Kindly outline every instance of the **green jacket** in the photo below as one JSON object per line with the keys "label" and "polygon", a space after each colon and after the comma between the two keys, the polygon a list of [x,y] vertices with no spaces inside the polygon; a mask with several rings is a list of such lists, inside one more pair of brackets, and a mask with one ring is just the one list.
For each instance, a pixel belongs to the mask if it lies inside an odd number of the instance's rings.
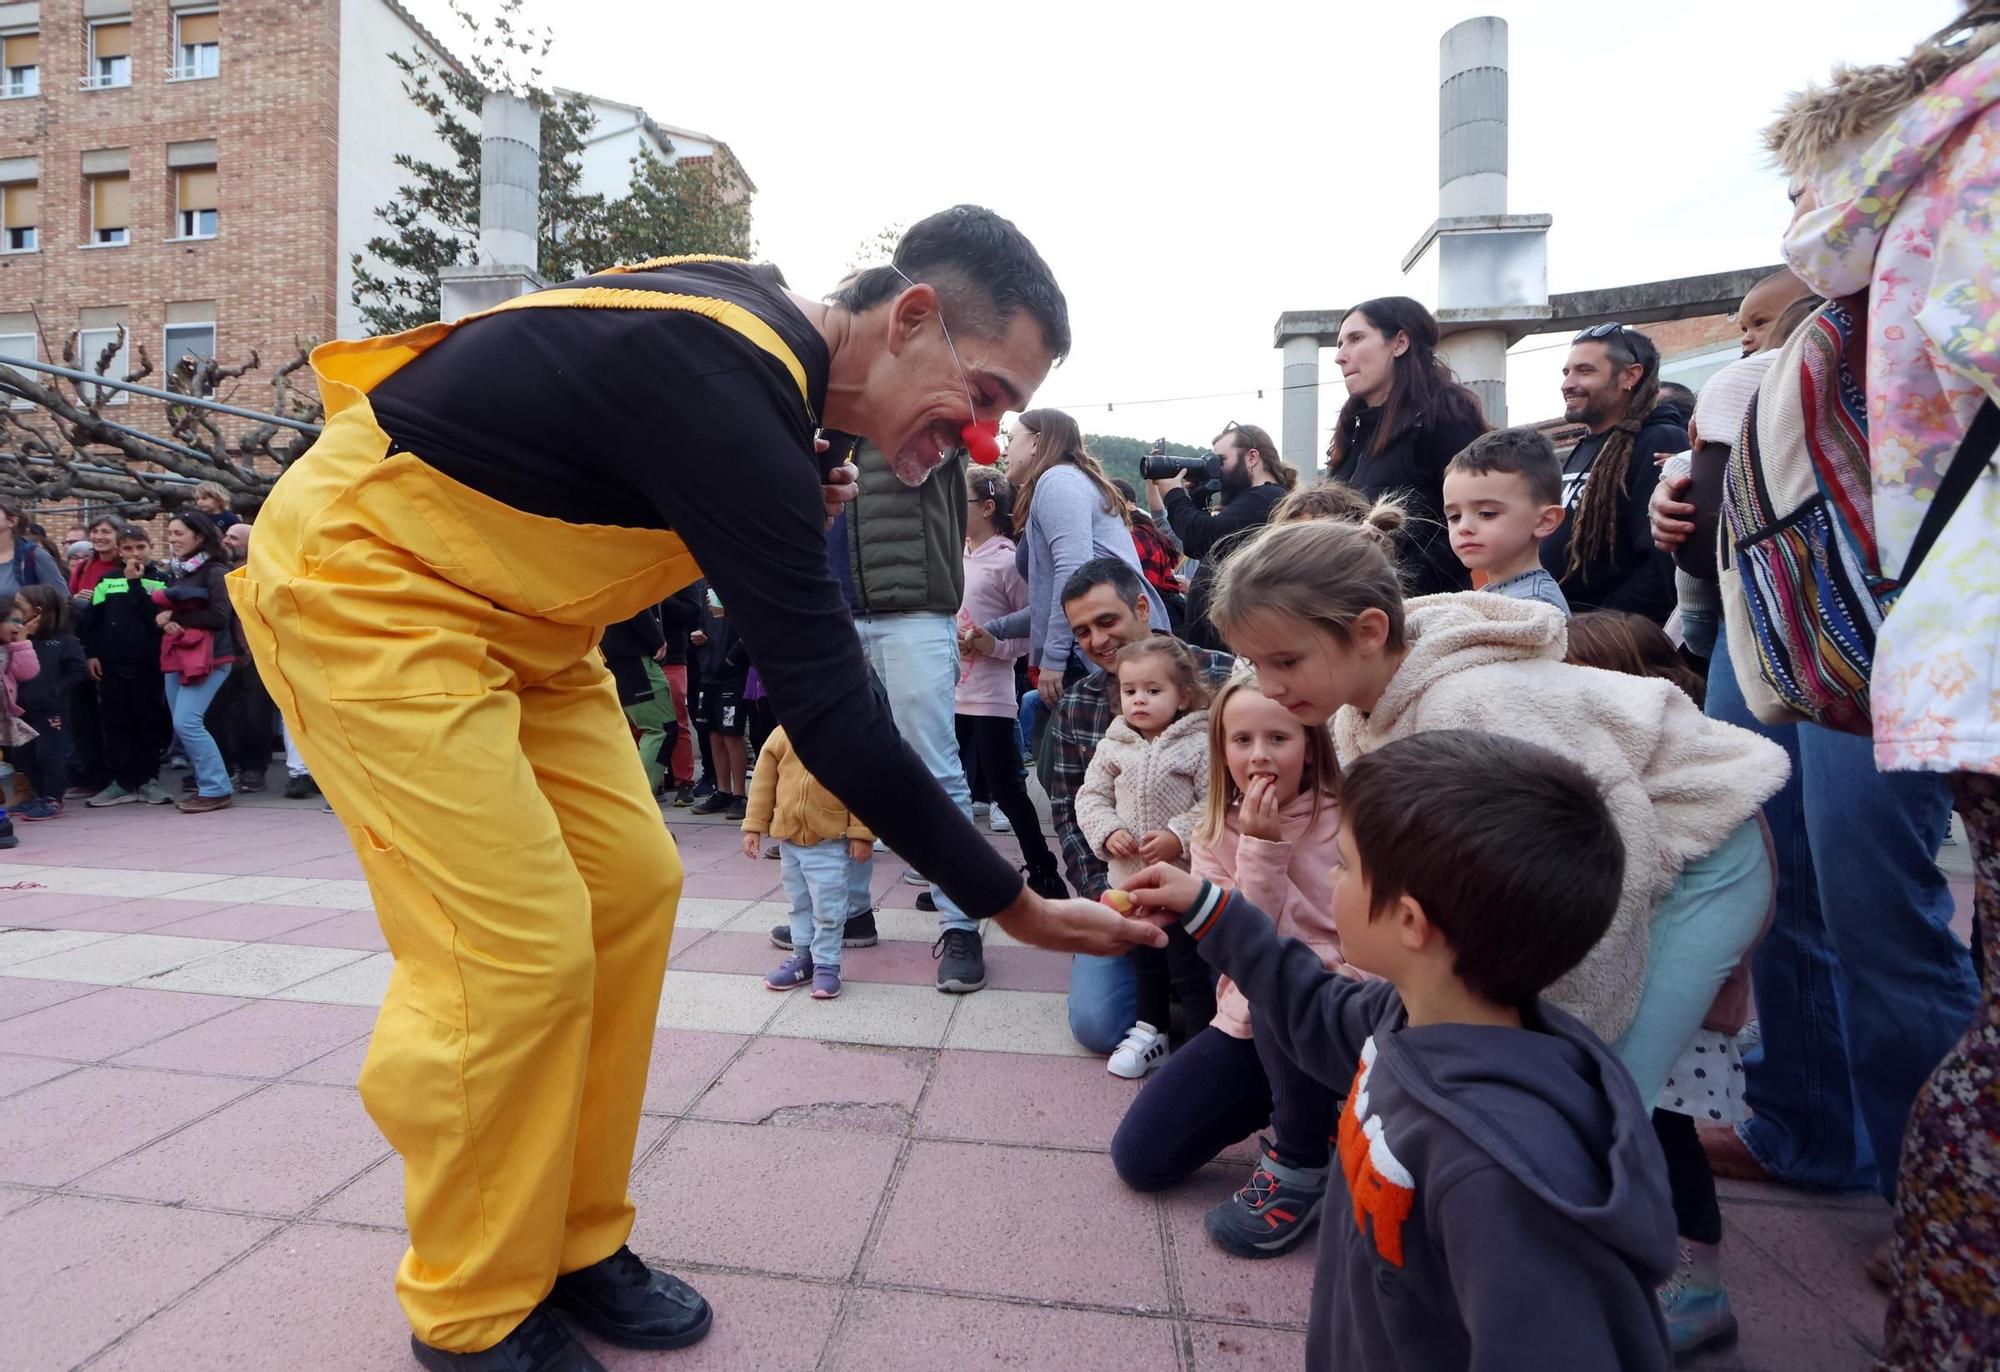
{"label": "green jacket", "polygon": [[885,455],[871,443],[860,443],[853,459],[859,470],[859,494],[848,508],[847,554],[858,610],[865,613],[928,612],[955,615],[961,607],[964,585],[963,556],[968,499],[966,451],[956,451],[916,489],[905,486],[889,467]]}

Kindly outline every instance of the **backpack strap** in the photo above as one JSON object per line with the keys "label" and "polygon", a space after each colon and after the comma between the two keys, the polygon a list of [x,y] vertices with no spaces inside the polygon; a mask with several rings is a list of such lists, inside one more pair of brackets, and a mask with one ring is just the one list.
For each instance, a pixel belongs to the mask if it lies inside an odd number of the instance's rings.
{"label": "backpack strap", "polygon": [[1989,465],[1996,446],[2000,444],[2000,406],[1989,396],[1984,401],[1960,445],[1945,470],[1937,490],[1927,508],[1902,570],[1898,583],[1906,585],[1914,576],[1954,512]]}

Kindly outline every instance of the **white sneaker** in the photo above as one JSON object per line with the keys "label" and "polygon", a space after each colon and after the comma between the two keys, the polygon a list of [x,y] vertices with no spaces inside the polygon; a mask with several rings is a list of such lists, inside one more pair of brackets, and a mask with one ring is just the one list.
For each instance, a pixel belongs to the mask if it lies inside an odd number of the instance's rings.
{"label": "white sneaker", "polygon": [[1013,832],[1011,824],[1003,811],[996,809],[989,813],[989,831],[996,834],[1008,834]]}
{"label": "white sneaker", "polygon": [[1111,1074],[1127,1080],[1139,1080],[1165,1061],[1170,1053],[1167,1036],[1144,1021],[1135,1024],[1111,1055],[1106,1068]]}

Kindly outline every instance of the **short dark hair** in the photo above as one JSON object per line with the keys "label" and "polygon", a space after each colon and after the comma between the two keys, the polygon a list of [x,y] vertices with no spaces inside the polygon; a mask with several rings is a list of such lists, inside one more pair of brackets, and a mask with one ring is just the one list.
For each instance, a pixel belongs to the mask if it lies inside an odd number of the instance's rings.
{"label": "short dark hair", "polygon": [[144,541],[150,545],[151,541],[150,533],[142,526],[127,523],[117,529],[116,542],[136,541]]}
{"label": "short dark hair", "polygon": [[1069,355],[1072,342],[1066,299],[1048,266],[1025,235],[1013,223],[988,208],[960,204],[919,221],[904,234],[892,256],[893,266],[875,266],[852,275],[831,297],[838,307],[857,314],[897,295],[913,280],[933,286],[950,326],[985,337],[997,336],[1020,310],[1027,309],[1041,325],[1044,341],[1056,362]]}
{"label": "short dark hair", "polygon": [[1696,391],[1681,383],[1663,380],[1659,386],[1659,400],[1669,404],[1682,413],[1683,423],[1692,416],[1697,399]]}
{"label": "short dark hair", "polygon": [[1470,475],[1481,475],[1497,472],[1521,477],[1527,482],[1530,492],[1543,505],[1562,504],[1562,468],[1552,442],[1545,433],[1530,427],[1512,427],[1482,433],[1455,456],[1446,467],[1446,474],[1455,471]]}
{"label": "short dark hair", "polygon": [[1464,730],[1438,730],[1400,739],[1351,763],[1341,780],[1341,803],[1359,865],[1377,914],[1405,894],[1418,902],[1454,953],[1454,973],[1471,991],[1499,1005],[1525,1006],[1582,960],[1605,934],[1621,898],[1625,858],[1623,841],[1595,781],[1577,764],[1541,746],[1503,736]]}
{"label": "short dark hair", "polygon": [[1113,555],[1087,561],[1069,576],[1062,589],[1062,602],[1066,604],[1087,595],[1099,586],[1110,584],[1127,606],[1136,609],[1145,594],[1145,584],[1138,571],[1125,561]]}
{"label": "short dark hair", "polygon": [[1137,501],[1136,491],[1132,485],[1124,479],[1115,477],[1110,479],[1113,487],[1128,504],[1136,505]]}

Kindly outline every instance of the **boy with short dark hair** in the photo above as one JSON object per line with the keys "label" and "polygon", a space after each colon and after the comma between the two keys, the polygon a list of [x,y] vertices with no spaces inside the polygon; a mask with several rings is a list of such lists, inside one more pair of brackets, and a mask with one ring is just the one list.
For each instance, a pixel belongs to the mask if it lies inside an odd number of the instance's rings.
{"label": "boy with short dark hair", "polygon": [[1453,550],[1465,567],[1486,574],[1483,590],[1552,605],[1567,617],[1571,609],[1555,578],[1541,566],[1540,544],[1562,526],[1564,515],[1561,464],[1547,435],[1533,428],[1508,428],[1482,434],[1448,463],[1443,480],[1444,514]]}
{"label": "boy with short dark hair", "polygon": [[1262,1012],[1258,1031],[1313,1077],[1348,1092],[1336,1139],[1348,1200],[1324,1220],[1310,1319],[1308,1365],[1315,1368],[1667,1369],[1672,1362],[1654,1291],[1675,1263],[1675,1219],[1648,1111],[1619,1061],[1581,1023],[1538,998],[1601,938],[1620,899],[1624,846],[1596,785],[1578,765],[1530,743],[1471,731],[1439,731],[1400,740],[1354,762],[1345,772],[1333,910],[1346,962],[1385,980],[1361,982],[1327,970],[1311,947],[1278,934],[1271,920],[1235,894],[1169,867],[1153,866],[1127,885],[1155,921],[1177,914],[1210,963],[1230,977]]}
{"label": "boy with short dark hair", "polygon": [[97,582],[77,625],[92,678],[96,681],[109,784],[85,803],[96,808],[132,803],[169,804],[173,798],[157,781],[158,753],[169,728],[159,656],[161,631],[156,619],[160,609],[150,597],[166,586],[162,571],[150,562],[151,542],[144,528],[131,524],[119,529],[115,543],[120,565]]}

